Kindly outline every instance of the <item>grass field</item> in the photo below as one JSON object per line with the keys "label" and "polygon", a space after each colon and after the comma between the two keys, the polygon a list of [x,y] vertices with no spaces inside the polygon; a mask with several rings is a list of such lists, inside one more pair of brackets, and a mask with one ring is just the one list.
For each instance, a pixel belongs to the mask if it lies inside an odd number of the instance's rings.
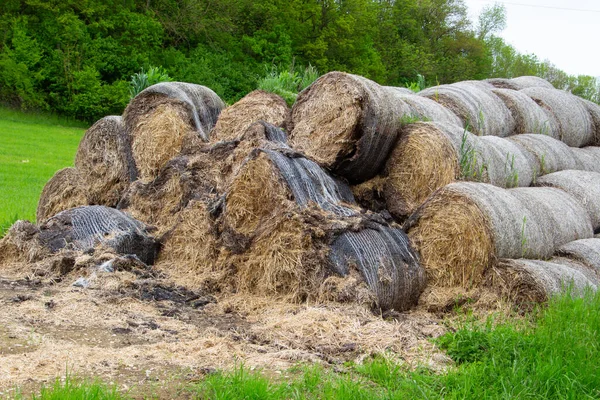
{"label": "grass field", "polygon": [[72,165],[78,144],[86,128],[84,124],[55,117],[36,114],[26,114],[0,107],[0,237],[16,219],[27,219],[35,222],[35,211],[39,197],[44,185],[58,169]]}

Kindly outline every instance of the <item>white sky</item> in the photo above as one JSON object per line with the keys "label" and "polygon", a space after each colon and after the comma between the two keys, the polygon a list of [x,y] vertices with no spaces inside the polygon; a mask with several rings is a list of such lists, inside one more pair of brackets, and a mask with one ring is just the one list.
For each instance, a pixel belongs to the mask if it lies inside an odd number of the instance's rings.
{"label": "white sky", "polygon": [[600,0],[464,0],[469,10],[469,15],[475,24],[482,8],[487,5],[491,5],[497,2],[505,5],[507,13],[507,28],[499,35],[522,53],[532,53],[537,55],[539,59],[549,61],[569,74],[577,75],[581,74],[600,77]]}

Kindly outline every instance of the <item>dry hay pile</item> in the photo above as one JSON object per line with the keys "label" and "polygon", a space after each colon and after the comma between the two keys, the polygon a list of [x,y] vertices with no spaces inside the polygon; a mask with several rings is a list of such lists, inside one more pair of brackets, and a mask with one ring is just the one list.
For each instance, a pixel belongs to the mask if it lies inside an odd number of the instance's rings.
{"label": "dry hay pile", "polygon": [[280,128],[287,129],[291,115],[291,111],[284,99],[277,95],[260,90],[255,90],[231,106],[226,108],[221,112],[214,128],[210,133],[210,137],[211,141],[227,141],[239,139],[246,131],[249,125],[255,122],[262,121],[266,122]]}
{"label": "dry hay pile", "polygon": [[522,89],[521,92],[529,96],[543,108],[549,111],[553,116],[557,122],[560,134],[560,140],[572,147],[580,147],[593,144],[595,139],[594,127],[591,115],[581,101],[575,96],[571,94],[560,90],[535,87]]}
{"label": "dry hay pile", "polygon": [[463,122],[464,126],[478,136],[487,135],[506,137],[514,131],[515,121],[509,110],[501,99],[492,92],[493,87],[482,83],[466,82],[459,82],[454,84],[437,86],[425,89],[417,94],[436,101],[455,113]]}
{"label": "dry hay pile", "polygon": [[536,186],[545,186],[557,188],[563,190],[581,203],[588,213],[596,233],[600,232],[600,173],[595,172],[571,170],[565,170],[547,175],[540,178],[536,181]]}
{"label": "dry hay pile", "polygon": [[485,272],[500,258],[519,258],[544,259],[552,256],[558,247],[573,240],[593,237],[593,229],[589,215],[579,201],[560,189],[550,188],[519,188],[506,190],[488,184],[464,182],[450,184],[432,195],[405,224],[409,236],[421,254],[421,261],[428,274],[431,284],[442,286],[458,285],[468,287],[481,283]]}
{"label": "dry hay pile", "polygon": [[225,106],[222,100],[211,90],[203,86],[178,82],[164,82],[152,86],[139,93],[129,104],[124,113],[125,124],[131,141],[131,150],[139,178],[145,181],[149,181],[155,178],[160,169],[172,158],[181,152],[183,147],[193,145],[199,142],[208,141],[209,133],[214,126],[221,111]]}
{"label": "dry hay pile", "polygon": [[97,204],[112,207],[116,206],[121,196],[135,175],[135,167],[131,155],[131,149],[121,116],[109,116],[101,119],[88,129],[79,144],[75,159],[75,167],[79,171],[82,182],[85,186],[85,193],[87,200],[87,204]]}
{"label": "dry hay pile", "polygon": [[402,100],[403,94],[394,88],[383,87],[374,82],[359,76],[338,72],[331,72],[321,77],[299,94],[298,98],[292,109],[292,129],[290,133],[290,145],[294,148],[319,164],[354,182],[362,182],[374,176],[383,165],[396,140],[403,116],[411,114],[410,107]]}
{"label": "dry hay pile", "polygon": [[520,146],[508,140],[493,136],[478,137],[459,126],[429,122],[409,124],[403,128],[400,139],[389,157],[384,170],[382,192],[388,210],[396,217],[401,219],[411,214],[436,190],[456,180],[464,180],[486,182],[501,187],[530,186],[536,173],[536,157]]}
{"label": "dry hay pile", "polygon": [[400,98],[410,107],[410,113],[404,119],[418,119],[424,121],[434,121],[453,125],[462,126],[462,122],[456,115],[446,108],[433,100],[426,97],[419,96],[409,90],[407,94],[402,88],[394,88],[390,87],[389,89],[395,89],[401,93]]}
{"label": "dry hay pile", "polygon": [[497,78],[487,79],[486,81],[495,87],[499,88],[515,90],[519,90],[531,87],[540,87],[544,88],[553,89],[553,85],[544,79],[536,76],[520,76],[522,77],[511,78],[513,79]]}
{"label": "dry hay pile", "polygon": [[71,208],[88,204],[87,194],[85,185],[80,173],[76,168],[69,167],[59,170],[46,184],[41,193],[36,212],[36,218],[39,223],[58,213],[67,210]]}
{"label": "dry hay pile", "polygon": [[[244,291],[284,295],[296,299],[314,298],[317,293],[327,298],[347,298],[354,301],[373,303],[380,309],[405,310],[415,304],[424,285],[424,276],[406,236],[400,229],[387,224],[377,215],[363,212],[355,204],[348,186],[328,175],[315,163],[288,150],[257,149],[242,167],[233,181],[226,196],[220,221],[222,232],[222,243],[230,254],[229,261],[236,271],[236,288]],[[368,291],[360,281],[365,281]]]}
{"label": "dry hay pile", "polygon": [[560,140],[560,131],[558,123],[550,112],[542,108],[531,98],[522,92],[508,89],[495,89],[491,91],[503,101],[510,111],[515,121],[515,129],[514,134],[533,133],[544,134]]}

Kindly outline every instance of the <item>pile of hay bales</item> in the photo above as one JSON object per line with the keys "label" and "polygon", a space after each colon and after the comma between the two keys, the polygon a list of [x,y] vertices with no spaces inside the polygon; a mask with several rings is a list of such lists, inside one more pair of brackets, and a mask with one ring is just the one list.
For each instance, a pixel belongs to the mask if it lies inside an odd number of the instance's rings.
{"label": "pile of hay bales", "polygon": [[[90,128],[81,142],[74,167],[59,171],[46,186],[38,205],[38,226],[22,224],[0,242],[13,254],[35,254],[38,258],[61,249],[91,252],[95,246],[107,247],[119,254],[133,254],[183,284],[198,286],[215,293],[252,293],[299,301],[354,301],[375,309],[403,311],[415,306],[427,282],[432,288],[489,286],[517,302],[542,301],[570,281],[579,289],[597,286],[600,254],[593,235],[600,233],[600,147],[578,147],[598,143],[600,107],[554,89],[547,82],[534,77],[463,82],[431,88],[416,94],[402,88],[386,87],[356,75],[332,71],[301,92],[291,110],[280,96],[256,90],[228,108],[212,90],[201,86],[174,82],[162,83],[144,90],[129,103],[122,117],[106,117]],[[35,246],[23,245],[25,238],[36,237]]]}

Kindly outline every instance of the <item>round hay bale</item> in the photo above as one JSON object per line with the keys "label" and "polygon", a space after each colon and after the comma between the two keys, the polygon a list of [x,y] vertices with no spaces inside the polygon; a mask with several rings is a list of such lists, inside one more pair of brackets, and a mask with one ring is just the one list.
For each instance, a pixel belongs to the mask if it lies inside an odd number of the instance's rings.
{"label": "round hay bale", "polygon": [[214,128],[210,133],[210,137],[211,141],[226,141],[239,139],[253,122],[263,121],[269,123],[279,128],[287,129],[287,126],[291,117],[291,111],[284,99],[277,95],[260,90],[255,90],[231,106],[224,109],[221,113]]}
{"label": "round hay bale", "polygon": [[584,106],[587,110],[592,120],[594,128],[594,139],[593,146],[600,146],[600,105],[599,105],[588,100],[577,97],[582,102]]}
{"label": "round hay bale", "polygon": [[544,186],[557,188],[563,190],[570,195],[579,201],[588,213],[592,223],[593,228],[596,230],[600,229],[600,173],[595,172],[571,170],[565,170],[546,175],[537,179],[536,186]]}
{"label": "round hay bale", "polygon": [[588,239],[583,239],[570,242],[560,247],[557,252],[557,255],[577,261],[582,263],[589,267],[595,274],[597,278],[600,276],[600,239],[596,238],[592,238]]}
{"label": "round hay bale", "polygon": [[397,90],[384,87],[363,77],[339,72],[331,72],[321,77],[299,94],[298,98],[292,109],[292,128],[289,139],[292,147],[314,160],[320,165],[356,183],[362,182],[375,176],[384,163],[396,140],[403,116],[410,113],[410,108],[401,98],[402,94]]}
{"label": "round hay bale", "polygon": [[511,83],[516,86],[519,90],[531,87],[537,87],[550,89],[554,89],[554,87],[551,83],[544,79],[536,76],[521,76],[514,78],[510,79]]}
{"label": "round hay bale", "polygon": [[107,116],[98,121],[88,129],[79,144],[75,159],[75,166],[86,183],[86,189],[87,204],[97,204],[112,207],[116,206],[121,196],[128,186],[131,178],[136,175],[134,162],[131,158],[131,150],[129,146],[124,124],[120,116]]}
{"label": "round hay bale", "polygon": [[377,216],[363,213],[355,204],[348,186],[330,176],[315,163],[305,158],[279,151],[256,149],[237,174],[225,199],[222,218],[222,242],[231,252],[239,254],[236,264],[238,284],[245,290],[267,293],[291,294],[295,300],[310,297],[329,275],[349,276],[351,265],[359,272],[373,293],[379,308],[400,310],[415,304],[423,287],[422,271],[405,234],[397,228],[389,227]]}
{"label": "round hay bale", "polygon": [[519,91],[507,89],[495,89],[491,91],[500,98],[509,109],[515,121],[515,134],[532,133],[544,134],[560,140],[560,131],[558,121],[549,113],[543,109],[527,95]]}
{"label": "round hay bale", "polygon": [[459,126],[429,122],[412,124],[403,128],[401,138],[389,157],[384,171],[385,181],[383,192],[387,207],[391,214],[400,219],[410,215],[419,206],[436,190],[456,180],[483,181],[502,187],[528,186],[532,183],[536,160],[532,155],[510,141],[493,136],[477,137]]}
{"label": "round hay bale", "polygon": [[[409,119],[418,119],[424,121],[438,122],[460,126],[463,124],[460,118],[446,108],[434,101],[426,97],[419,96],[412,92],[406,93],[402,90],[400,97],[410,108]],[[389,88],[392,89],[400,89],[398,88]]]}
{"label": "round hay bale", "polygon": [[560,134],[560,140],[572,147],[580,147],[594,143],[594,126],[590,114],[577,97],[569,93],[560,90],[537,87],[531,87],[520,90],[530,97],[543,108],[551,112],[558,122]]}
{"label": "round hay bale", "polygon": [[574,169],[589,171],[600,172],[600,147],[592,146],[588,146],[581,148],[571,148],[571,151],[576,162]]}
{"label": "round hay bale", "polygon": [[503,102],[493,93],[491,89],[480,83],[466,82],[459,82],[448,85],[444,85],[428,88],[418,93],[418,95],[432,99],[449,109],[460,118],[467,129],[479,136],[490,135],[504,137],[510,135],[514,130],[515,122],[510,112]]}
{"label": "round hay bale", "polygon": [[155,178],[160,169],[172,158],[179,154],[185,142],[208,141],[208,134],[214,126],[221,111],[224,107],[222,100],[211,90],[203,86],[178,82],[164,82],[150,87],[139,93],[129,104],[124,113],[124,121],[130,138],[132,154],[139,177],[145,181],[149,181]]}
{"label": "round hay bale", "polygon": [[40,225],[39,240],[53,252],[66,248],[82,251],[88,251],[99,245],[113,249],[117,254],[128,255],[136,255],[143,262],[149,264],[153,263],[158,250],[158,243],[149,234],[145,225],[126,214],[116,209],[103,206],[82,206],[63,211],[50,218]]}
{"label": "round hay bale", "polygon": [[539,176],[558,171],[570,169],[577,169],[578,163],[573,154],[573,149],[564,143],[549,136],[537,134],[520,134],[506,139],[520,146],[522,150],[526,151],[534,155],[537,160],[536,172],[536,176]]}
{"label": "round hay bale", "polygon": [[481,283],[485,271],[499,258],[549,258],[558,246],[573,240],[592,237],[593,233],[589,217],[578,201],[561,190],[550,188],[519,188],[507,190],[481,183],[460,182],[448,185],[431,196],[405,224],[409,236],[420,253],[422,262],[431,283],[440,286],[450,286],[457,285],[469,287]]}
{"label": "round hay bale", "polygon": [[60,170],[47,182],[43,189],[39,199],[36,214],[36,218],[39,223],[60,212],[71,208],[88,204],[87,197],[87,189],[83,180],[78,170],[72,167],[68,167]]}
{"label": "round hay bale", "polygon": [[545,302],[554,295],[564,292],[567,288],[571,288],[571,295],[583,295],[587,289],[597,290],[599,282],[591,279],[582,272],[586,267],[577,262],[562,258],[553,258],[549,261],[518,259],[514,260],[508,259],[501,260],[495,270],[493,285],[516,304],[526,309],[532,309],[536,304]]}

